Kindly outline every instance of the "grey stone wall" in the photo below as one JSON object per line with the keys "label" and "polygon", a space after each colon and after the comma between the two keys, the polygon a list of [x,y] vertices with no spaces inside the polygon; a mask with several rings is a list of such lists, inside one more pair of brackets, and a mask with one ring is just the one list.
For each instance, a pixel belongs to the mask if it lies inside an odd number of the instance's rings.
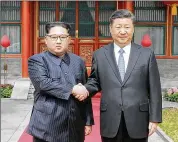
{"label": "grey stone wall", "polygon": [[161,77],[165,79],[171,79],[175,80],[173,79],[178,79],[178,59],[158,59],[157,61],[158,63],[160,74]]}
{"label": "grey stone wall", "polygon": [[[157,62],[158,62],[159,72],[160,72],[162,88],[167,88],[171,87],[176,86],[178,87],[178,59],[158,59]],[[22,74],[21,70],[22,66],[21,63],[21,59],[19,58],[9,58],[7,59],[8,63],[8,79],[11,80],[11,79],[14,80],[20,78]],[[1,78],[3,78],[3,63],[4,59],[1,58]]]}
{"label": "grey stone wall", "polygon": [[[8,67],[7,74],[7,83],[14,84],[14,81],[19,78],[21,78],[22,75],[21,66],[22,68],[21,63],[21,58],[7,58],[7,60],[6,58]],[[4,65],[4,58],[1,58],[1,82],[3,85],[4,81],[4,69],[3,71]]]}
{"label": "grey stone wall", "polygon": [[160,74],[161,80],[162,88],[176,87],[178,87],[178,59],[158,59],[157,62],[158,62],[158,66]]}

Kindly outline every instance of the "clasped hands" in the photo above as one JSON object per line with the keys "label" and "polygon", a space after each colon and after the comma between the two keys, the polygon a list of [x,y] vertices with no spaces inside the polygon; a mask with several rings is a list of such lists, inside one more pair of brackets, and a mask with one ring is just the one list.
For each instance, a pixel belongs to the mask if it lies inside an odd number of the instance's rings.
{"label": "clasped hands", "polygon": [[86,99],[89,95],[89,93],[85,87],[86,86],[84,86],[80,83],[78,84],[73,87],[72,94],[74,97],[80,101],[82,101]]}

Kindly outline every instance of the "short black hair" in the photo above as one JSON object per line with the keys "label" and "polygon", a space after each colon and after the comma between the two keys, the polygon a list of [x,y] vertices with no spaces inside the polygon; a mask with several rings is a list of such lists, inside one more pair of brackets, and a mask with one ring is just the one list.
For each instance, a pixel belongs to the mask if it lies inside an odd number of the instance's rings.
{"label": "short black hair", "polygon": [[134,23],[135,22],[135,18],[134,14],[130,11],[126,9],[122,9],[118,10],[112,13],[112,14],[109,19],[111,25],[115,19],[120,18],[130,18],[133,22]]}
{"label": "short black hair", "polygon": [[45,25],[45,30],[47,35],[48,34],[51,28],[54,27],[59,26],[64,28],[67,29],[69,36],[71,32],[71,25],[69,23],[57,21],[55,22],[50,22]]}

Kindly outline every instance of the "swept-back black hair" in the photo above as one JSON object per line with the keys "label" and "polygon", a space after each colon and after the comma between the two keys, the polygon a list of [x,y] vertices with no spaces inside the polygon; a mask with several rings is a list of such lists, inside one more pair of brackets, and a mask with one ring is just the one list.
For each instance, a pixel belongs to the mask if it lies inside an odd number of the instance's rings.
{"label": "swept-back black hair", "polygon": [[69,23],[63,22],[58,22],[60,21],[56,22],[50,22],[45,25],[45,30],[47,35],[48,34],[51,28],[54,27],[59,26],[64,28],[67,29],[69,36],[71,33],[71,25]]}
{"label": "swept-back black hair", "polygon": [[135,22],[135,18],[134,14],[130,11],[126,9],[122,9],[118,10],[112,13],[112,14],[109,19],[111,25],[115,19],[120,18],[130,18],[133,22],[134,23]]}

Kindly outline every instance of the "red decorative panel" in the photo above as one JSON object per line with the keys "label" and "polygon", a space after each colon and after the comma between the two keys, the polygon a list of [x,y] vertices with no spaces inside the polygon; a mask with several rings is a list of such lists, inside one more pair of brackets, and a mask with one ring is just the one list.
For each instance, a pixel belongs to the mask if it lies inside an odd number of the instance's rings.
{"label": "red decorative panel", "polygon": [[91,66],[92,58],[93,51],[94,47],[93,45],[80,45],[79,50],[80,51],[79,54],[81,58],[83,58],[86,64],[86,66]]}
{"label": "red decorative panel", "polygon": [[70,50],[67,50],[71,53],[74,53],[75,42],[74,38],[73,40],[72,38],[68,48]]}
{"label": "red decorative panel", "polygon": [[99,48],[104,47],[102,46],[108,45],[108,44],[113,42],[113,40],[108,38],[109,39],[103,39],[101,40],[100,38],[99,43]]}
{"label": "red decorative panel", "polygon": [[87,67],[87,71],[88,77],[90,75],[91,71],[91,67]]}

